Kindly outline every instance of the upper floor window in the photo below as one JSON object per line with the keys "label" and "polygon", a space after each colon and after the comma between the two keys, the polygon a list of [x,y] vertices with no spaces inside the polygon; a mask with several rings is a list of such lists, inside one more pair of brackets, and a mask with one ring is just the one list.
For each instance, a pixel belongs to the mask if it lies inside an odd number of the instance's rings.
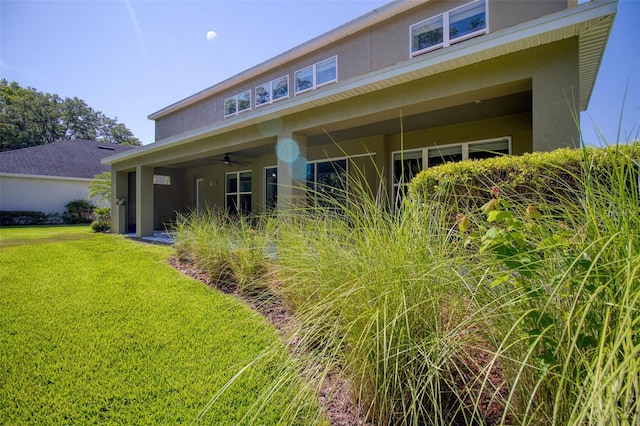
{"label": "upper floor window", "polygon": [[276,79],[258,86],[255,89],[255,99],[256,107],[274,102],[278,100],[287,98],[289,95],[289,76],[287,75]]}
{"label": "upper floor window", "polygon": [[337,55],[307,67],[294,73],[295,81],[295,93],[298,94],[306,91],[315,89],[324,85],[337,81]]}
{"label": "upper floor window", "polygon": [[411,56],[415,56],[441,47],[445,47],[455,43],[487,32],[487,10],[486,0],[477,0],[417,23],[410,27],[411,48]]}
{"label": "upper floor window", "polygon": [[241,112],[246,111],[251,109],[251,93],[250,89],[245,91],[241,93],[225,99],[224,104],[224,114],[225,118],[236,115]]}

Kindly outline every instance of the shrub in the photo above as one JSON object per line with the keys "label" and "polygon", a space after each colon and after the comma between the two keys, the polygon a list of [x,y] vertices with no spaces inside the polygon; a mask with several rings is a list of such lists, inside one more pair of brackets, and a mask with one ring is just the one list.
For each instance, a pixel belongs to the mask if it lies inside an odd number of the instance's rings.
{"label": "shrub", "polygon": [[471,160],[445,164],[437,167],[429,168],[419,174],[411,183],[409,188],[410,200],[421,203],[443,203],[459,211],[468,211],[479,208],[491,199],[490,189],[494,186],[499,186],[502,192],[519,201],[535,204],[547,213],[552,213],[559,204],[576,202],[585,196],[585,183],[608,185],[607,180],[615,169],[630,174],[629,181],[637,180],[638,171],[637,164],[640,164],[640,141],[633,144],[610,147],[604,149],[594,148],[575,149],[565,148],[549,152],[528,153],[521,156],[505,156],[479,160]]}
{"label": "shrub", "polygon": [[43,224],[47,223],[47,216],[43,212],[33,211],[0,211],[0,226],[23,225],[36,225]]}
{"label": "shrub", "polygon": [[88,201],[84,200],[74,200],[66,204],[66,211],[64,215],[65,222],[73,224],[82,223],[91,223],[93,220],[93,213],[96,207]]}
{"label": "shrub", "polygon": [[43,225],[62,224],[63,222],[62,214],[55,212],[51,212],[45,215],[43,212],[31,211],[0,211],[0,226],[25,225]]}
{"label": "shrub", "polygon": [[109,207],[101,207],[94,210],[94,216],[96,219],[91,223],[91,227],[94,232],[106,232],[110,231],[111,226],[110,209]]}

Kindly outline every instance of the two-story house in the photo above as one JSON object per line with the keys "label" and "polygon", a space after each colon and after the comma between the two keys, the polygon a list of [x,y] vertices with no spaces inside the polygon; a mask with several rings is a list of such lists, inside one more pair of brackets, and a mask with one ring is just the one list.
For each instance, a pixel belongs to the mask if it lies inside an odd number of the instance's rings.
{"label": "two-story house", "polygon": [[[113,168],[113,226],[116,233],[134,229],[142,237],[175,218],[175,212],[209,206],[235,213],[257,213],[313,200],[315,193],[303,190],[308,187],[320,192],[333,188],[349,191],[350,177],[362,178],[373,188],[383,187],[391,200],[399,199],[408,180],[420,170],[443,162],[546,150],[579,144],[579,112],[586,109],[617,9],[616,0],[597,0],[578,5],[575,0],[397,0],[148,116],[155,121],[156,142],[104,160]],[[115,205],[115,198],[128,200],[126,207]]]}

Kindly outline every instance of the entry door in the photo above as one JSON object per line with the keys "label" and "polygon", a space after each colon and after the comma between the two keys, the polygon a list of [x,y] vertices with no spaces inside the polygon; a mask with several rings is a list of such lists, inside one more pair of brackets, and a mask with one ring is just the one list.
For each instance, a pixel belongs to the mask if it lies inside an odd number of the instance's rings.
{"label": "entry door", "polygon": [[204,181],[202,178],[198,178],[197,180],[196,178],[196,208],[197,212],[202,212],[205,206],[204,191]]}

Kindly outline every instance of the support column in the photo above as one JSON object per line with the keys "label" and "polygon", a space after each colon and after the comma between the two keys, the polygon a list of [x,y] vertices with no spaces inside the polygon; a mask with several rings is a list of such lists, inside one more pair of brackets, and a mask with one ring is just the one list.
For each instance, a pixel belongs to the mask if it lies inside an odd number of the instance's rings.
{"label": "support column", "polygon": [[122,172],[112,171],[111,182],[111,228],[113,233],[123,234],[127,232],[127,216],[126,212],[128,199],[128,172]]}
{"label": "support column", "polygon": [[550,151],[558,148],[579,146],[579,110],[580,94],[578,44],[577,37],[559,43],[555,43],[553,47],[548,47],[544,63],[535,64],[532,80],[532,115],[533,151]]}
{"label": "support column", "polygon": [[153,167],[136,166],[136,235],[138,238],[152,235],[154,226],[154,188],[153,181],[154,171]]}
{"label": "support column", "polygon": [[277,209],[281,211],[289,210],[301,205],[305,202],[306,198],[305,184],[306,178],[307,152],[307,140],[306,135],[290,132],[282,131],[278,136],[278,141],[276,146],[277,162],[277,188],[278,192]]}

